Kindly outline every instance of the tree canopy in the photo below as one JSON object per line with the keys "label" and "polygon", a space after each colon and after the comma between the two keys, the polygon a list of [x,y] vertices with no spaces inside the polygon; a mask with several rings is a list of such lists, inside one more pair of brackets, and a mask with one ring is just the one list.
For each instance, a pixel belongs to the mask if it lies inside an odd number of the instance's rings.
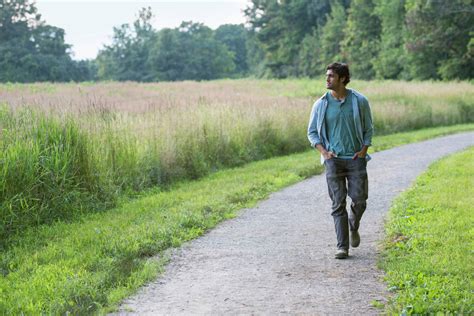
{"label": "tree canopy", "polygon": [[180,26],[174,29],[166,28],[159,31],[154,30],[151,23],[153,16],[150,8],[144,8],[139,13],[138,18],[132,26],[126,24],[114,29],[113,43],[100,51],[97,58],[98,72],[99,79],[148,81],[203,80],[208,80],[231,76],[235,74],[245,75],[247,69],[246,61],[245,32],[244,26],[232,25],[222,26],[215,31],[200,23],[182,22]]}
{"label": "tree canopy", "polygon": [[65,30],[44,23],[32,0],[0,0],[0,81],[16,81],[20,82],[41,81],[99,80],[140,81],[204,80],[250,76],[274,78],[321,76],[330,62],[337,61],[349,63],[354,78],[367,79],[403,79],[408,80],[445,79],[472,79],[474,75],[474,6],[471,0],[250,0],[244,13],[248,23],[237,25],[225,24],[214,30],[201,23],[184,20],[178,28],[153,29],[153,14],[150,8],[144,8],[139,11],[135,22],[114,27],[112,43],[103,47],[94,61],[75,61],[71,59],[71,46],[64,42]]}
{"label": "tree canopy", "polygon": [[0,82],[12,81],[17,82],[87,80],[91,78],[90,65],[86,62],[74,62],[70,56],[70,46],[64,42],[64,30],[54,26],[48,25],[41,20],[41,16],[32,2],[25,0],[0,0]]}
{"label": "tree canopy", "polygon": [[350,66],[354,77],[364,79],[472,79],[474,74],[474,6],[471,0],[454,0],[450,1],[434,0],[337,0],[333,1],[319,0],[252,0],[245,13],[252,31],[256,33],[256,37],[263,51],[263,74],[272,77],[305,76],[316,76],[323,73],[325,66],[333,61],[347,62]]}

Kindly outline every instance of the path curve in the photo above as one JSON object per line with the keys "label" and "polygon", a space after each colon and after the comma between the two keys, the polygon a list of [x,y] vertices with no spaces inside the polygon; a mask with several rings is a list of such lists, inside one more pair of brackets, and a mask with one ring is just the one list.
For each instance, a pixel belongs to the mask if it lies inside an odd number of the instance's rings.
{"label": "path curve", "polygon": [[[350,258],[345,260],[333,259],[336,240],[326,183],[324,174],[313,177],[273,194],[254,208],[243,210],[237,218],[223,222],[202,237],[186,243],[180,249],[175,249],[163,275],[123,303],[117,314],[182,315],[210,314],[214,315],[243,314],[272,315],[276,314],[347,315],[372,315],[380,312],[370,304],[373,300],[384,301],[387,294],[381,272],[376,267],[378,242],[383,238],[383,219],[393,199],[411,184],[433,161],[474,144],[474,132],[443,137],[407,145],[376,153],[368,164],[369,184],[369,195],[368,206],[361,222],[361,246],[350,250]],[[315,164],[320,160],[315,155]]]}

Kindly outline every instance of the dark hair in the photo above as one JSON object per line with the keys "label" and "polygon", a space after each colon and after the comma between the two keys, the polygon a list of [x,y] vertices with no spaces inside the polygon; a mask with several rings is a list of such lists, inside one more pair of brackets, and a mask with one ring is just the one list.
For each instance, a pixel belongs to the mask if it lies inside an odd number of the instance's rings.
{"label": "dark hair", "polygon": [[343,83],[346,85],[350,82],[350,74],[348,64],[335,62],[328,65],[326,70],[332,70],[336,73],[337,73],[340,78],[343,77],[345,77],[345,79]]}

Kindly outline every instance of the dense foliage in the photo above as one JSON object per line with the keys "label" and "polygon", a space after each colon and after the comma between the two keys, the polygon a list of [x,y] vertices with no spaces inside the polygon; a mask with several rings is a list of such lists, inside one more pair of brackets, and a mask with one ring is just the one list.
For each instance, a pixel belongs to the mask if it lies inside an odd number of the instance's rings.
{"label": "dense foliage", "polygon": [[214,31],[201,23],[185,22],[175,29],[166,28],[156,32],[150,23],[153,16],[150,8],[144,8],[139,12],[139,16],[132,26],[127,24],[114,28],[114,35],[112,44],[104,47],[99,53],[97,60],[99,70],[98,75],[100,79],[146,81],[206,80],[228,77],[245,75],[248,71],[246,49],[247,32],[243,25],[223,25]]}
{"label": "dense foliage", "polygon": [[246,12],[252,30],[256,32],[259,43],[264,52],[264,74],[274,77],[301,76],[316,76],[322,73],[329,62],[339,60],[350,64],[355,77],[362,79],[468,79],[474,77],[474,6],[471,1],[455,0],[451,1],[431,0],[353,0],[349,1],[305,0],[252,0]]}
{"label": "dense foliage", "polygon": [[33,3],[29,0],[0,0],[0,81],[15,81],[19,82],[84,80],[155,81],[204,80],[253,76],[275,78],[320,76],[329,62],[338,60],[350,64],[354,77],[361,79],[446,79],[472,79],[474,75],[474,6],[471,1],[409,0],[250,0],[245,11],[247,25],[223,25],[214,30],[200,23],[184,22],[178,27],[155,30],[152,26],[153,15],[150,8],[143,8],[134,23],[114,27],[113,43],[103,47],[94,61],[72,61],[70,55],[70,46],[64,42],[64,30],[43,23]]}
{"label": "dense foliage", "polygon": [[0,0],[0,82],[23,82],[46,81],[79,81],[92,79],[94,71],[91,63],[84,61],[73,61],[70,56],[70,46],[64,42],[64,30],[44,23],[34,4],[26,0]]}

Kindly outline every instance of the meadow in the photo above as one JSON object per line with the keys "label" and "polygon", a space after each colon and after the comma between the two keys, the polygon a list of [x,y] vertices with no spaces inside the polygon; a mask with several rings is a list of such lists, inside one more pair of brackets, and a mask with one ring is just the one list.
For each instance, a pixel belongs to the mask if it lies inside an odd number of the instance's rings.
{"label": "meadow", "polygon": [[[177,181],[201,178],[220,169],[244,165],[249,162],[307,150],[306,128],[312,104],[325,91],[324,80],[244,80],[140,84],[136,83],[0,84],[0,145],[2,149],[0,156],[0,201],[1,205],[0,225],[1,247],[7,247],[8,238],[29,227],[77,218],[85,214],[112,208],[122,196],[131,196],[152,187],[164,190]],[[474,122],[474,89],[470,82],[434,82],[354,81],[349,85],[368,96],[371,102],[376,134],[382,135],[431,127]]]}
{"label": "meadow", "polygon": [[[312,104],[325,90],[322,81],[306,80],[265,81],[249,80],[225,80],[221,81],[147,84],[125,83],[0,85],[0,97],[3,103],[0,113],[2,157],[1,164],[2,250],[0,254],[0,314],[88,314],[112,310],[125,297],[156,275],[167,261],[164,250],[201,235],[224,219],[236,216],[240,209],[251,206],[270,193],[322,171],[318,156],[310,149],[306,139],[306,128]],[[354,82],[350,84],[370,97],[377,129],[371,152],[441,135],[473,129],[474,92],[469,82]]]}

